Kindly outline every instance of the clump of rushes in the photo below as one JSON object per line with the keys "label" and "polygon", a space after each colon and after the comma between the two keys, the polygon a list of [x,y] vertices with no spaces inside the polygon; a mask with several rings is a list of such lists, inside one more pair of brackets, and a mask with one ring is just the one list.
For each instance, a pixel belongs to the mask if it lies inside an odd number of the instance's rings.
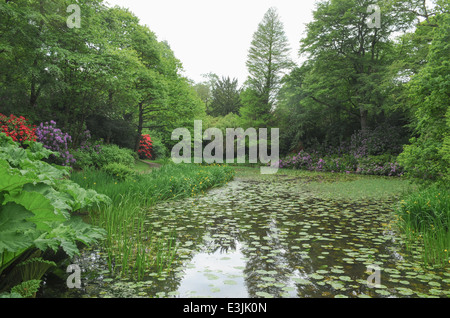
{"label": "clump of rushes", "polygon": [[435,185],[425,189],[412,193],[399,202],[396,213],[398,219],[397,223],[402,232],[406,235],[407,242],[411,247],[418,243],[423,259],[425,266],[450,266],[450,192],[448,188]]}
{"label": "clump of rushes", "polygon": [[99,193],[107,195],[112,200],[112,204],[100,206],[97,210],[90,210],[91,219],[94,224],[105,229],[107,233],[106,239],[102,243],[108,257],[108,262],[111,271],[119,276],[131,277],[138,280],[150,273],[159,273],[170,270],[172,264],[176,258],[176,233],[166,233],[164,237],[153,235],[151,228],[145,222],[148,211],[151,206],[159,201],[177,199],[193,196],[203,193],[209,189],[226,183],[234,178],[234,169],[220,165],[213,165],[209,166],[185,164],[167,164],[158,169],[154,169],[151,173],[137,174],[121,181],[106,171],[91,169],[72,173],[71,179],[84,187],[94,189]]}

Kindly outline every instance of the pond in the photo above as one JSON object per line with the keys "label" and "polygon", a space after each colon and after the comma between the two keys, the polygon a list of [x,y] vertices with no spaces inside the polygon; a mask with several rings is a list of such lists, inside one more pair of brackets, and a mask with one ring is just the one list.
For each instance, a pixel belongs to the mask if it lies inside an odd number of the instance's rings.
{"label": "pond", "polygon": [[149,211],[146,223],[152,227],[154,235],[165,237],[170,233],[176,233],[178,247],[176,263],[171,271],[158,274],[149,274],[142,282],[110,277],[102,251],[95,248],[85,249],[82,254],[68,263],[78,264],[82,270],[82,289],[68,289],[65,280],[49,274],[38,297],[187,297],[242,298],[265,297],[271,298],[350,297],[448,297],[450,293],[450,268],[427,270],[420,267],[420,258],[413,253],[406,253],[401,237],[396,234],[391,225],[394,220],[392,212],[395,199],[354,201],[321,197],[317,192],[310,191],[300,179],[281,175],[273,178],[238,178],[221,188],[213,189],[203,196],[158,204]]}

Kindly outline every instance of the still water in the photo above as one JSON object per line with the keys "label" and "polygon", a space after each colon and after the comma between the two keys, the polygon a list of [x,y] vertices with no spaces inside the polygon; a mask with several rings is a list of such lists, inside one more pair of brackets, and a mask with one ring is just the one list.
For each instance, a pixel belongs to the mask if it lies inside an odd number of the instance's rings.
{"label": "still water", "polygon": [[401,239],[391,226],[394,221],[392,211],[395,200],[351,202],[347,201],[326,199],[307,191],[301,181],[280,177],[273,180],[237,179],[224,187],[211,190],[204,196],[159,204],[149,211],[147,223],[153,230],[154,235],[167,236],[167,233],[176,233],[178,247],[176,263],[171,271],[158,275],[150,273],[142,282],[110,277],[102,251],[93,248],[84,250],[81,256],[66,262],[79,265],[82,270],[82,289],[68,289],[63,275],[49,275],[38,297],[188,297],[241,298],[266,297],[270,298],[343,297],[450,297],[450,269],[424,270],[420,265],[420,260],[414,254],[406,253]]}

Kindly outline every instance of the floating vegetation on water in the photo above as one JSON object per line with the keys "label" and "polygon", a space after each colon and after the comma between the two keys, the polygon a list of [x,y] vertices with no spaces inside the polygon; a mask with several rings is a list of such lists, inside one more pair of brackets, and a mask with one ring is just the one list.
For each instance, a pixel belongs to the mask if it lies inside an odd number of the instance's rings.
{"label": "floating vegetation on water", "polygon": [[[144,286],[136,286],[134,297],[373,297],[450,297],[450,268],[426,269],[421,266],[420,255],[405,253],[404,240],[390,225],[394,221],[392,199],[351,201],[323,198],[305,188],[301,181],[275,177],[271,179],[242,179],[231,182],[224,188],[211,190],[207,195],[176,201],[160,203],[146,213],[144,229],[151,229],[151,237],[155,240],[163,240],[171,233],[176,233],[176,239],[172,242],[178,246],[169,271],[142,274],[142,280],[152,282]],[[368,280],[373,273],[367,270],[369,265],[377,265],[380,269],[380,284],[373,288],[368,285]],[[97,291],[109,288],[107,295],[117,295],[119,281],[115,279],[91,294],[102,297]]]}

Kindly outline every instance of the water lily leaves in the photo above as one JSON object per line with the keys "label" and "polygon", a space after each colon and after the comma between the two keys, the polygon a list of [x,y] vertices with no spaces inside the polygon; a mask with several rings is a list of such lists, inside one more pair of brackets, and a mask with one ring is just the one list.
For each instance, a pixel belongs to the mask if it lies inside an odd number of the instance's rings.
{"label": "water lily leaves", "polygon": [[321,275],[316,273],[314,273],[309,276],[309,277],[316,280],[321,280],[325,277]]}
{"label": "water lily leaves", "polygon": [[237,285],[237,282],[233,280],[225,280],[224,279],[223,284],[228,285]]}
{"label": "water lily leaves", "polygon": [[348,281],[346,282],[351,281],[352,281],[352,278],[348,276],[339,276],[339,279],[343,281]]}
{"label": "water lily leaves", "polygon": [[345,273],[345,271],[341,269],[337,268],[332,268],[329,270],[333,273],[340,274]]}
{"label": "water lily leaves", "polygon": [[267,298],[274,298],[274,296],[266,292],[258,291],[260,292],[256,292],[255,294],[260,297]]}
{"label": "water lily leaves", "polygon": [[398,292],[400,294],[405,296],[409,296],[414,294],[414,291],[409,288],[401,287],[395,287],[395,288]]}
{"label": "water lily leaves", "polygon": [[337,281],[327,281],[329,282],[325,282],[328,284],[334,288],[334,289],[339,290],[345,289],[345,287],[344,283]]}
{"label": "water lily leaves", "polygon": [[[388,232],[383,224],[389,224],[391,207],[380,201],[348,201],[323,198],[305,190],[304,185],[298,181],[282,182],[270,178],[264,181],[241,179],[225,187],[216,189],[204,196],[159,204],[151,209],[146,225],[152,229],[152,234],[162,238],[175,233],[179,245],[176,258],[178,263],[162,281],[158,281],[161,275],[149,276],[153,282],[151,295],[161,297],[172,297],[178,294],[156,292],[168,290],[166,286],[180,286],[178,292],[185,296],[192,297],[198,295],[226,297],[242,296],[273,297],[404,297],[424,295],[440,297],[444,295],[450,281],[450,275],[439,275],[417,270],[412,260],[403,257],[402,241],[393,233]],[[367,288],[367,279],[371,273],[366,272],[367,265],[380,265],[383,285],[372,288]]]}
{"label": "water lily leaves", "polygon": [[293,279],[292,277],[292,281],[296,283],[297,284],[304,285],[308,285],[312,284],[312,282],[308,280],[301,278],[294,277]]}
{"label": "water lily leaves", "polygon": [[376,292],[376,293],[381,295],[384,296],[388,296],[392,294],[388,291],[384,289],[378,289],[374,291]]}
{"label": "water lily leaves", "polygon": [[204,273],[204,276],[206,276],[208,280],[216,280],[220,278],[220,277],[214,274],[210,273]]}

